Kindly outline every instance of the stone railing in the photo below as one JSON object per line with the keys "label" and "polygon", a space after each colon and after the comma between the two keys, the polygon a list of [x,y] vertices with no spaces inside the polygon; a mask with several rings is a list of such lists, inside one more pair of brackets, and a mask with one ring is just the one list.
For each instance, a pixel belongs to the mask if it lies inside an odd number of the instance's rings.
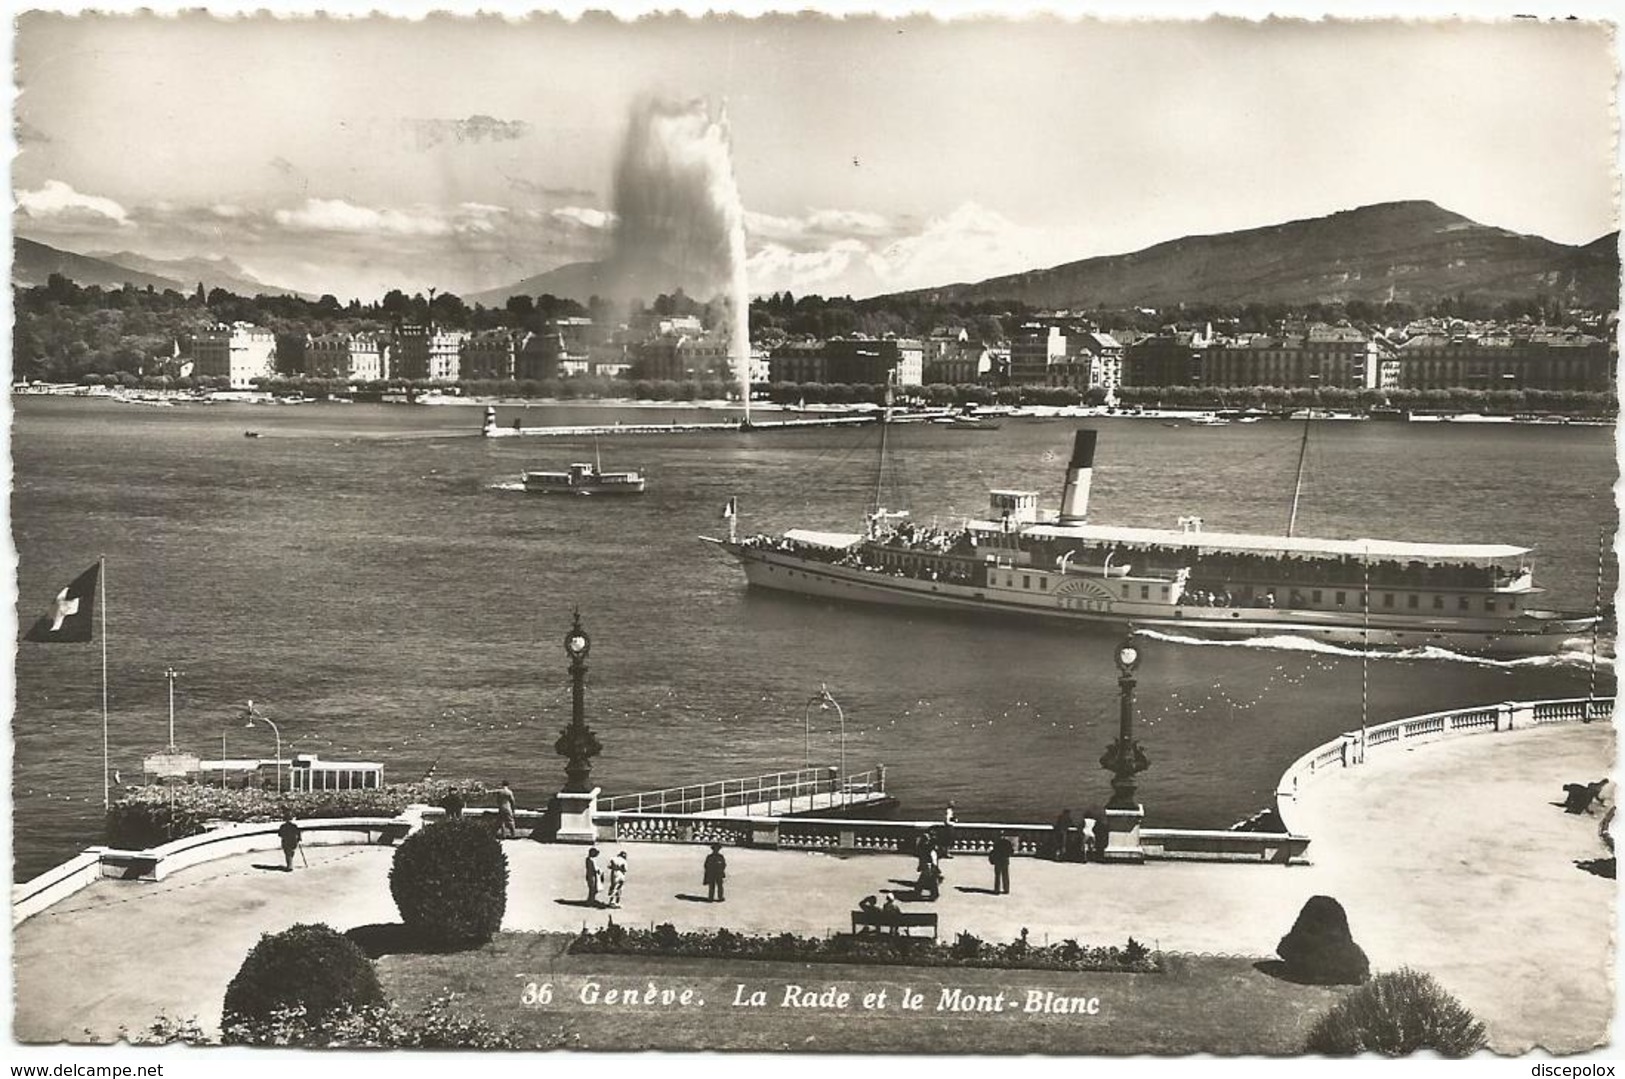
{"label": "stone railing", "polygon": [[1413,745],[1453,735],[1495,733],[1554,723],[1604,721],[1612,718],[1614,697],[1599,698],[1571,698],[1529,702],[1510,702],[1430,713],[1390,721],[1347,733],[1315,747],[1301,756],[1283,773],[1276,792],[1276,810],[1282,822],[1291,831],[1298,789],[1305,783],[1331,770],[1339,770],[1364,764],[1370,752],[1394,745]]}
{"label": "stone railing", "polygon": [[[211,860],[246,853],[280,850],[279,821],[246,823],[221,823],[204,832],[140,851],[96,846],[28,881],[12,886],[13,926],[104,878],[152,882],[161,881],[177,871]],[[314,818],[298,820],[304,846],[365,845],[391,845],[443,812],[436,807],[410,806],[394,818]]]}
{"label": "stone railing", "polygon": [[[912,854],[920,833],[941,827],[941,821],[918,821],[752,817],[706,817],[677,814],[633,813],[600,813],[594,817],[601,843],[650,842],[712,844],[791,850],[816,850],[837,853]],[[1232,861],[1283,864],[1301,860],[1309,839],[1281,833],[1141,828],[1141,840],[1147,859]],[[953,827],[950,850],[954,855],[985,856],[1001,834],[1010,838],[1018,856],[1047,857],[1053,853],[1055,832],[1050,824],[958,822]]]}

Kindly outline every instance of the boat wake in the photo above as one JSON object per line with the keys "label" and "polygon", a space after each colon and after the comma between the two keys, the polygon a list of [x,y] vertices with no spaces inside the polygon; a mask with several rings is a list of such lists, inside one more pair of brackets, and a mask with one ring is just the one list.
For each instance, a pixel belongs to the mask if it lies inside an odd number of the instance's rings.
{"label": "boat wake", "polygon": [[[1431,645],[1405,649],[1372,649],[1369,654],[1374,659],[1390,660],[1451,662],[1496,669],[1563,668],[1589,669],[1594,660],[1587,640],[1577,639],[1567,642],[1565,649],[1552,654],[1499,659],[1461,653]],[[1204,647],[1266,649],[1358,658],[1365,654],[1362,650],[1291,635],[1260,636],[1243,639],[1221,640],[1192,637],[1139,627],[1137,634],[1153,639],[1177,644]],[[1595,658],[1597,668],[1612,670],[1616,664],[1611,642],[1606,642]]]}
{"label": "boat wake", "polygon": [[488,489],[495,490],[525,492],[526,488],[522,480],[511,480],[489,484]]}

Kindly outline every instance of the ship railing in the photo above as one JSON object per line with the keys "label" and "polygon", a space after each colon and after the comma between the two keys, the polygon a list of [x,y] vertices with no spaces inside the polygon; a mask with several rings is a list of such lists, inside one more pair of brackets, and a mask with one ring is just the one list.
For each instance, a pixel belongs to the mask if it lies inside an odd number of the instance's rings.
{"label": "ship railing", "polygon": [[1461,734],[1497,733],[1553,723],[1607,721],[1614,713],[1615,697],[1581,697],[1538,701],[1514,701],[1442,711],[1398,719],[1350,731],[1313,748],[1298,758],[1283,774],[1276,790],[1276,811],[1289,830],[1298,792],[1302,784],[1325,773],[1363,765],[1371,752]]}
{"label": "ship railing", "polygon": [[673,814],[730,813],[748,814],[752,808],[772,807],[772,812],[789,814],[835,808],[847,802],[866,802],[885,795],[885,766],[841,777],[836,766],[807,768],[599,798],[599,811]]}

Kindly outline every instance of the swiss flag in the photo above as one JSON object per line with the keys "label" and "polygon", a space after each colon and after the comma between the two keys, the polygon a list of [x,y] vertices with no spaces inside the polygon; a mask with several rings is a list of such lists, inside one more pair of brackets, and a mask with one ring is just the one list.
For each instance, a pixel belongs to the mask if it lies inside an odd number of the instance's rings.
{"label": "swiss flag", "polygon": [[100,562],[81,574],[55,596],[47,613],[40,618],[25,636],[26,640],[41,643],[84,643],[93,639],[93,612],[100,573]]}

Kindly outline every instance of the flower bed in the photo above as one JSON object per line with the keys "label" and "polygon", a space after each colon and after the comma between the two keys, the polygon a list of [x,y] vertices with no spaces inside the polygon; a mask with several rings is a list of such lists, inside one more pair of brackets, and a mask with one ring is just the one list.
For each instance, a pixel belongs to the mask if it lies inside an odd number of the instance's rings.
{"label": "flower bed", "polygon": [[153,785],[130,789],[108,809],[105,825],[106,843],[117,848],[140,849],[203,832],[210,821],[255,822],[278,821],[287,813],[299,819],[347,817],[394,817],[411,804],[439,805],[454,795],[470,801],[486,793],[484,784],[473,781],[434,781],[387,785],[379,789],[277,793],[253,788],[220,788],[195,784]]}
{"label": "flower bed", "polygon": [[988,943],[968,933],[961,933],[950,943],[884,934],[840,934],[829,937],[803,936],[788,932],[776,935],[740,934],[724,928],[714,931],[680,932],[669,922],[648,930],[629,928],[612,922],[600,929],[582,931],[567,948],[571,954],[624,954],[945,967],[974,967],[1107,972],[1158,973],[1163,970],[1162,957],[1131,937],[1125,946],[1089,946],[1070,939],[1047,945],[1031,944],[1024,929],[1020,938],[1005,944]]}

